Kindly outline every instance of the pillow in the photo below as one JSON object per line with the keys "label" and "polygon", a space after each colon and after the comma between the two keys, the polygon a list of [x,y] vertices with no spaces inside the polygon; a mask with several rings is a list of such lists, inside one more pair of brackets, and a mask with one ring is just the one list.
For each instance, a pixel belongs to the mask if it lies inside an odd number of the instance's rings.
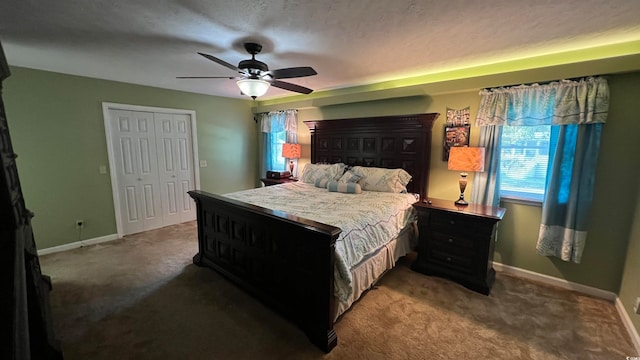
{"label": "pillow", "polygon": [[338,182],[341,183],[356,183],[361,180],[361,176],[356,174],[350,170],[348,170],[339,178]]}
{"label": "pillow", "polygon": [[323,188],[327,188],[327,185],[332,179],[328,177],[324,177],[316,179],[314,183],[315,187]]}
{"label": "pillow", "polygon": [[350,170],[363,178],[359,182],[363,190],[385,192],[391,192],[395,193],[406,192],[406,185],[411,181],[411,175],[402,169],[392,169],[369,167],[355,166]]}
{"label": "pillow", "polygon": [[343,163],[329,164],[309,164],[311,163],[305,165],[301,175],[300,180],[305,183],[314,184],[317,179],[321,179],[327,177],[333,180],[339,179],[343,172],[345,166]]}
{"label": "pillow", "polygon": [[343,183],[333,180],[335,181],[330,181],[327,185],[327,190],[330,192],[337,192],[355,194],[359,194],[363,191],[361,187],[358,183],[352,182],[348,183],[344,182]]}

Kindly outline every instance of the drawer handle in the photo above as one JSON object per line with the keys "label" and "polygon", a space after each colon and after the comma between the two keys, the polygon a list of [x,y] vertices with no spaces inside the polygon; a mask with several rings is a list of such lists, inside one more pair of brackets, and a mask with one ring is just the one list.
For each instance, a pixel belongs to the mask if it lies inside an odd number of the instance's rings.
{"label": "drawer handle", "polygon": [[455,225],[455,220],[451,220],[448,222],[452,225]]}
{"label": "drawer handle", "polygon": [[450,243],[453,243],[454,241],[454,239],[450,238],[449,237],[447,241]]}

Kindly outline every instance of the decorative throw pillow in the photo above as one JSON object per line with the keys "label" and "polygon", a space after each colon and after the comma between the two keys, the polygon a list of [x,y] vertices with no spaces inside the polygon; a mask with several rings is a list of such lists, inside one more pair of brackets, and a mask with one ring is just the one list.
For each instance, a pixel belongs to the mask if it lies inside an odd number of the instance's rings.
{"label": "decorative throw pillow", "polygon": [[355,194],[359,194],[363,191],[361,187],[358,183],[350,182],[351,183],[343,182],[343,183],[336,181],[330,181],[327,185],[327,190],[330,192],[337,192]]}
{"label": "decorative throw pillow", "polygon": [[338,181],[340,183],[355,183],[359,182],[362,177],[349,170],[347,170],[340,178]]}
{"label": "decorative throw pillow", "polygon": [[332,178],[330,179],[335,180],[339,179],[342,174],[345,165],[342,163],[335,164],[306,164],[302,172],[300,179],[303,183],[315,184],[315,180],[327,177]]}
{"label": "decorative throw pillow", "polygon": [[388,192],[398,193],[406,191],[406,185],[411,181],[411,175],[402,169],[391,169],[371,167],[354,166],[351,171],[362,177],[359,183],[363,190],[371,191]]}
{"label": "decorative throw pillow", "polygon": [[322,177],[324,178],[320,178],[316,179],[314,183],[315,187],[323,188],[327,188],[328,183],[331,181],[332,181],[332,179],[328,177]]}

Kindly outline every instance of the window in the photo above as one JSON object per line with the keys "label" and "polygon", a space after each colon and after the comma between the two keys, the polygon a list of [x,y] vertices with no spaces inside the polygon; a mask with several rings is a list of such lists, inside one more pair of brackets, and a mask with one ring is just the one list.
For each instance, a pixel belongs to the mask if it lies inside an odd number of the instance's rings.
{"label": "window", "polygon": [[512,198],[539,202],[543,202],[552,138],[551,126],[547,125],[539,126],[504,126],[501,138],[500,183],[500,197],[505,198]]}
{"label": "window", "polygon": [[266,155],[266,170],[279,171],[283,171],[286,167],[286,163],[285,158],[282,157],[282,146],[286,141],[286,131],[279,131],[281,132],[266,133],[267,148]]}

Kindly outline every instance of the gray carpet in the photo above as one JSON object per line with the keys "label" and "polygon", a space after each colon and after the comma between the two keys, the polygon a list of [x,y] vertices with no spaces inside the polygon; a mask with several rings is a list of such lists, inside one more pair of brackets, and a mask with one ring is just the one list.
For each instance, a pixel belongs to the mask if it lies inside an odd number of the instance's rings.
{"label": "gray carpet", "polygon": [[197,251],[195,223],[187,223],[135,235],[114,241],[41,257],[42,272],[52,277],[51,305],[57,335],[61,342],[66,359],[444,359],[620,359],[636,354],[613,303],[499,273],[490,296],[479,295],[447,280],[423,275],[410,270],[411,256],[404,259],[342,317],[336,325],[339,345],[327,355],[314,347],[300,330],[237,288],[212,270],[194,266],[190,260]]}

